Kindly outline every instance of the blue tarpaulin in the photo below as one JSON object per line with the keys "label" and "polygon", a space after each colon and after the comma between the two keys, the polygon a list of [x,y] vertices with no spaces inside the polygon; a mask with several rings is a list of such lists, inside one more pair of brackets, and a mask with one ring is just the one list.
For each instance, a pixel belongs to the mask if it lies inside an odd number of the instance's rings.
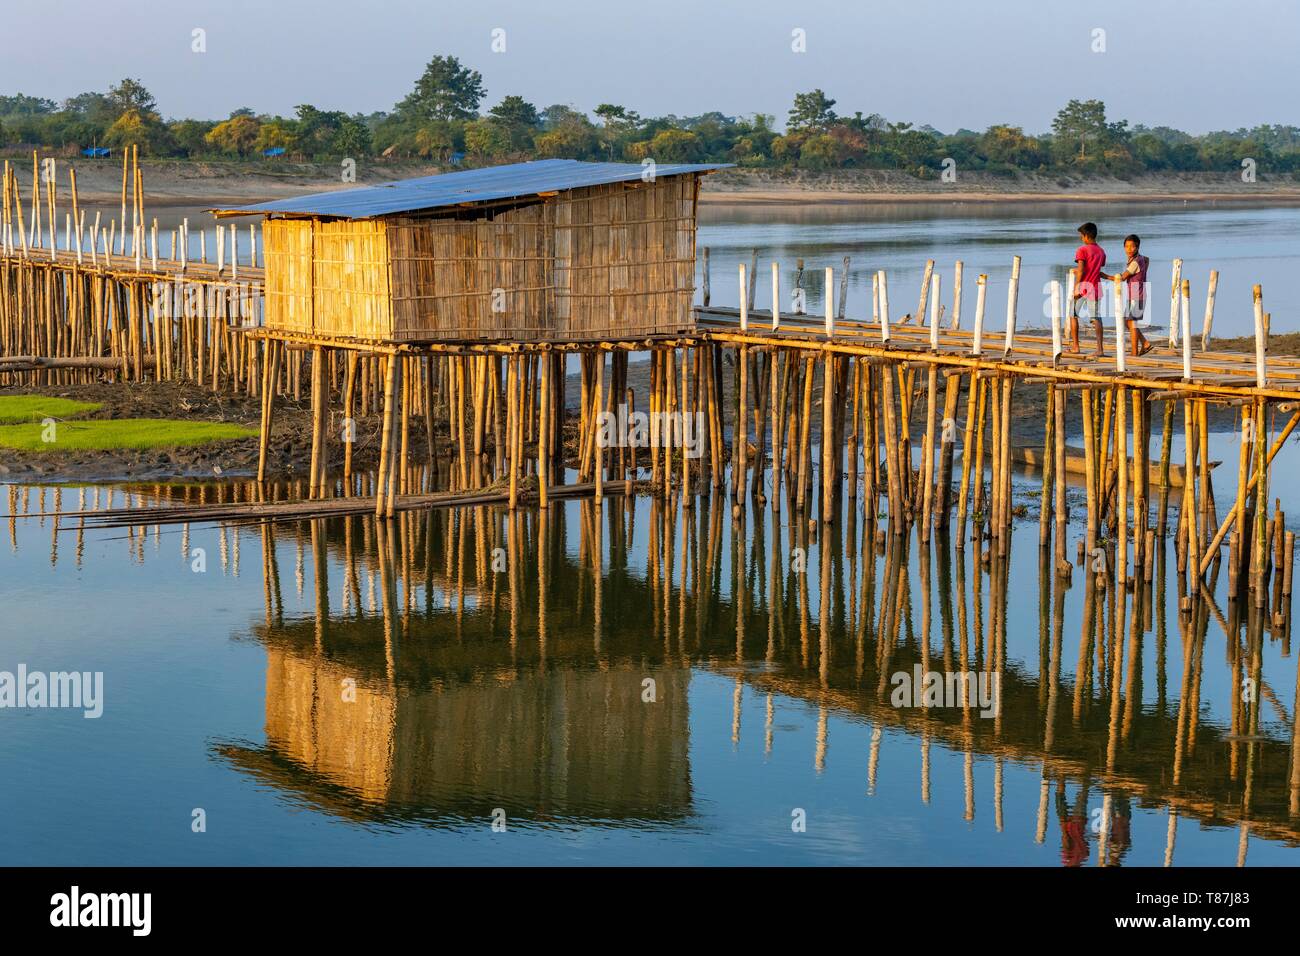
{"label": "blue tarpaulin", "polygon": [[106,147],[88,147],[81,150],[81,155],[92,158],[106,158],[110,156],[110,149]]}

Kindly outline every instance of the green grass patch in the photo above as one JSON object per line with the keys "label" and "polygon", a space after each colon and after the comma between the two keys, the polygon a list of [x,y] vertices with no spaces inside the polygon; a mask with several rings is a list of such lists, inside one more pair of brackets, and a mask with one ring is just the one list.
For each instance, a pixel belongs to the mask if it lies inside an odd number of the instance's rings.
{"label": "green grass patch", "polygon": [[51,426],[52,436],[40,422],[20,424],[0,425],[0,447],[29,452],[73,451],[138,450],[200,445],[217,441],[240,439],[257,436],[257,429],[235,424],[161,419],[116,419],[78,422],[58,422]]}
{"label": "green grass patch", "polygon": [[101,407],[100,403],[78,401],[70,399],[37,395],[9,395],[0,397],[0,425],[31,422],[39,422],[47,418],[62,419],[77,417],[97,410]]}

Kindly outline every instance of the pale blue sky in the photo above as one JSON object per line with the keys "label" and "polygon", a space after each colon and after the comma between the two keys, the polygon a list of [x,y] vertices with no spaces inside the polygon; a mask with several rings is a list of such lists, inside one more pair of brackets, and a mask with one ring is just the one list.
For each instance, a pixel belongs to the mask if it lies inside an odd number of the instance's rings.
{"label": "pale blue sky", "polygon": [[[1070,98],[1104,98],[1113,117],[1198,132],[1266,123],[1300,124],[1296,77],[1300,51],[1300,4],[1284,0],[1090,0],[910,0],[906,2],[666,0],[643,4],[564,0],[510,0],[448,3],[426,0],[186,0],[173,4],[93,0],[49,0],[40,4],[6,4],[0,47],[0,93],[22,92],[59,99],[136,75],[154,92],[165,115],[222,118],[239,106],[287,115],[298,102],[354,112],[389,108],[408,91],[431,55],[452,53],[484,75],[488,106],[515,92],[541,107],[559,102],[587,110],[606,100],[647,114],[768,111],[784,121],[793,93],[821,86],[847,115],[857,110],[932,125],[944,131],[1007,122],[1045,132],[1055,111]],[[191,53],[191,30],[207,30],[207,53]],[[791,52],[791,30],[806,30],[807,53]],[[492,29],[506,30],[506,53],[491,52]],[[1095,28],[1106,29],[1106,53],[1091,52]]]}

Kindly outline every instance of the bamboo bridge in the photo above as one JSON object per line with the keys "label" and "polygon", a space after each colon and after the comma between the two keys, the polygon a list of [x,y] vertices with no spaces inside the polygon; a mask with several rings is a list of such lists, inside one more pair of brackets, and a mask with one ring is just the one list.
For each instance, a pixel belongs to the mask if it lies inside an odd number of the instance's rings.
{"label": "bamboo bridge", "polygon": [[[711,306],[709,249],[695,259],[695,196],[712,166],[666,166],[648,183],[637,166],[550,161],[460,172],[231,210],[217,216],[264,214],[263,232],[218,223],[210,256],[204,232],[193,260],[187,221],[165,238],[145,214],[141,172],[124,162],[120,221],[87,223],[70,169],[71,210],[59,215],[56,179],[38,177],[35,156],[28,216],[14,171],[6,165],[0,240],[0,384],[54,385],[99,379],[181,381],[261,398],[260,482],[275,469],[268,447],[277,399],[310,396],[312,432],[307,497],[322,514],[357,508],[325,501],[371,493],[377,517],[420,507],[500,496],[510,508],[578,490],[600,502],[614,489],[677,497],[689,508],[705,490],[727,491],[738,513],[745,499],[832,522],[845,495],[874,518],[883,499],[893,535],[916,523],[924,540],[950,522],[1004,554],[1012,520],[1013,436],[1029,408],[1041,417],[1041,541],[1061,574],[1069,573],[1066,420],[1081,422],[1087,554],[1113,541],[1119,580],[1140,576],[1156,539],[1169,533],[1168,502],[1176,502],[1175,547],[1194,594],[1227,545],[1230,583],[1263,595],[1273,570],[1290,582],[1294,538],[1277,506],[1269,517],[1270,464],[1300,420],[1300,359],[1267,355],[1271,317],[1253,288],[1254,354],[1212,349],[1216,273],[1208,283],[1201,335],[1192,334],[1190,284],[1176,259],[1169,291],[1169,341],[1144,356],[1128,355],[1125,324],[1114,320],[1108,357],[1066,353],[1065,315],[1073,284],[1052,283],[1047,331],[1023,329],[1018,319],[1020,259],[1013,256],[1003,324],[988,318],[988,277],[977,276],[974,308],[963,322],[963,263],[954,263],[948,305],[935,261],[926,262],[915,310],[895,319],[887,273],[873,273],[870,312],[847,309],[848,262],[825,270],[824,316],[802,315],[804,266],[792,270],[796,309],[781,310],[783,267],[772,262],[769,309],[758,311],[758,256],[739,266],[737,309]],[[1207,450],[1210,408],[1237,409],[1241,437],[1233,508],[1217,515]],[[356,420],[376,419],[381,445],[377,475],[357,475],[351,465]],[[650,432],[636,443],[611,441],[610,422],[639,408]],[[631,356],[648,357],[649,383],[638,397],[628,374]],[[262,503],[250,518],[302,517],[302,507]],[[423,422],[425,461],[410,456],[412,419]],[[1127,291],[1117,278],[1103,300],[1124,316]],[[1171,481],[1174,432],[1182,435],[1181,482]],[[685,441],[689,421],[701,422],[698,449]],[[570,367],[579,367],[576,409],[568,393]],[[513,293],[521,304],[517,315],[495,309]]]}

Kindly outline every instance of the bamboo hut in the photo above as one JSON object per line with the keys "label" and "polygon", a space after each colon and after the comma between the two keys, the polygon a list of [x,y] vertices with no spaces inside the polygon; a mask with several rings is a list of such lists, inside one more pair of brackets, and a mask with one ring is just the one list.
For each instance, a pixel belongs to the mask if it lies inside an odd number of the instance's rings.
{"label": "bamboo hut", "polygon": [[215,211],[220,216],[263,214],[266,330],[317,341],[399,344],[500,341],[535,342],[591,342],[685,332],[693,329],[696,211],[700,176],[720,166],[593,163],[557,159],[463,171]]}

